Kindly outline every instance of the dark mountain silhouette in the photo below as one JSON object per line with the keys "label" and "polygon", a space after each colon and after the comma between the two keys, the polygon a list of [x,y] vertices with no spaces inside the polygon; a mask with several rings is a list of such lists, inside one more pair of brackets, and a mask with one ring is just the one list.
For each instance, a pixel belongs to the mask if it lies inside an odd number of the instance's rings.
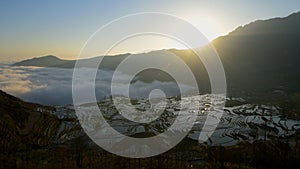
{"label": "dark mountain silhouette", "polygon": [[237,29],[225,36],[219,37],[212,42],[219,54],[224,65],[229,89],[232,91],[235,89],[242,89],[245,91],[258,93],[261,92],[272,92],[280,90],[284,92],[292,93],[300,91],[299,81],[300,83],[300,56],[299,46],[300,42],[300,11],[284,18],[277,18],[261,21],[263,20],[256,21]]}
{"label": "dark mountain silhouette", "polygon": [[[30,59],[15,63],[11,66],[28,66],[47,67],[66,68],[74,68],[76,61],[77,60],[67,60],[61,59],[55,56],[50,55],[48,56],[44,56],[37,58]],[[111,69],[111,70],[115,68],[114,65],[116,65],[122,61],[128,54],[120,54],[122,55],[108,56],[102,56],[85,59],[81,59],[81,67],[92,67],[97,66],[96,63],[98,63],[99,57],[104,57],[102,62],[101,68],[106,69]]]}
{"label": "dark mountain silhouette", "polygon": [[70,62],[71,61],[65,60],[63,60],[57,57],[52,55],[47,55],[49,56],[44,56],[36,58],[26,60],[13,64],[13,66],[30,66],[47,67],[62,67],[66,64]]}

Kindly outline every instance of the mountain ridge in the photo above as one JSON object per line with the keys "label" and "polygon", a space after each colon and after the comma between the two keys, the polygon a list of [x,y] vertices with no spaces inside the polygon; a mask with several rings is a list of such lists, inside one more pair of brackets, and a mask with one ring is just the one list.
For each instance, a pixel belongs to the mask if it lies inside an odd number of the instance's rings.
{"label": "mountain ridge", "polygon": [[[215,39],[213,41],[221,37],[238,34],[241,31],[251,31],[254,33],[258,33],[259,31],[260,26],[264,26],[270,24],[274,24],[272,23],[279,24],[277,23],[286,24],[284,23],[289,22],[294,19],[296,19],[299,23],[300,12],[299,10],[299,12],[295,12],[285,17],[278,17],[262,20],[263,19],[256,20],[244,25],[242,25],[236,28],[232,31],[230,32],[226,35],[218,37]],[[299,33],[298,29],[294,29],[294,32],[292,33]],[[264,33],[266,33],[265,31]]]}

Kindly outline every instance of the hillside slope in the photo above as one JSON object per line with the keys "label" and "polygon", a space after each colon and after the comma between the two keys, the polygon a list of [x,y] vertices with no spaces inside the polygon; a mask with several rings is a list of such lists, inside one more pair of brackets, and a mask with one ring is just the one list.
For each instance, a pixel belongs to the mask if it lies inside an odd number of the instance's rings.
{"label": "hillside slope", "polygon": [[242,27],[240,27],[227,35],[216,39],[212,42],[219,54],[224,65],[230,90],[231,89],[242,89],[247,91],[260,92],[269,92],[280,89],[288,93],[300,92],[300,88],[299,84],[300,80],[300,52],[299,48],[300,40],[300,11],[284,18],[277,18],[261,21],[263,20],[256,21]]}
{"label": "hillside slope", "polygon": [[[46,146],[52,144],[55,136],[60,125],[60,121],[58,121],[57,117],[50,115],[49,112],[54,111],[53,107],[46,106],[30,103],[25,102],[0,90],[0,142],[1,146],[0,148],[0,152],[9,152],[22,149],[26,149],[33,146]],[[43,112],[40,111],[43,110]]]}

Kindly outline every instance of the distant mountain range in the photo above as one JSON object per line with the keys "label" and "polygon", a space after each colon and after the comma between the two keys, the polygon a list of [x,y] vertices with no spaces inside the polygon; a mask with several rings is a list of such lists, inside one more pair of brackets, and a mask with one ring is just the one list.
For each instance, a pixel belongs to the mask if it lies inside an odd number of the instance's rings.
{"label": "distant mountain range", "polygon": [[[52,55],[46,55],[48,56],[44,56],[36,58],[26,60],[13,64],[13,66],[28,66],[47,67],[66,68],[74,68],[76,61],[77,60],[64,60]],[[123,54],[121,55],[117,55],[112,57],[107,61],[108,63],[106,69],[113,69],[108,65],[112,65],[114,62],[118,62],[130,54]],[[85,59],[80,60],[88,67],[94,63],[100,58],[97,57],[93,57],[95,58]]]}
{"label": "distant mountain range", "polygon": [[[169,63],[169,60],[163,57],[166,52],[170,52],[180,57],[191,69],[200,85],[200,90],[204,92],[208,92],[210,87],[208,76],[204,66],[197,56],[193,52],[189,50],[184,50],[170,49],[168,50],[161,50],[153,51],[146,53],[135,54],[131,55],[130,53],[123,54],[110,56],[101,56],[85,59],[80,59],[80,67],[97,68],[104,70],[112,71],[116,69],[119,64],[126,58],[130,55],[134,57],[138,57],[142,55],[144,56],[146,55],[150,57],[154,55],[160,55],[162,60],[157,60],[153,62],[162,62]],[[50,55],[48,56],[42,56],[44,57],[30,59],[15,63],[11,66],[31,66],[44,67],[65,68],[74,68],[75,64],[76,64],[76,60],[63,60],[55,56]],[[142,76],[138,76],[132,81],[134,82],[139,80],[145,82],[153,82],[154,80],[165,81],[174,81],[174,79],[165,73],[159,73],[160,71],[153,69],[142,71]],[[99,66],[96,64],[99,62],[99,58],[103,58]],[[127,71],[123,73],[128,73]]]}
{"label": "distant mountain range", "polygon": [[[258,98],[263,98],[262,95],[266,95],[270,98],[278,95],[282,96],[291,94],[300,93],[300,52],[299,48],[300,42],[300,11],[283,18],[275,18],[267,20],[261,20],[255,21],[244,26],[239,27],[225,36],[213,40],[211,44],[215,47],[223,63],[227,79],[229,95],[242,96],[254,96]],[[185,61],[191,68],[197,80],[201,84],[203,93],[209,92],[209,86],[208,77],[204,67],[195,54],[189,50],[181,50],[171,49],[167,51],[174,53]],[[13,64],[13,66],[35,66],[48,67],[73,68],[75,64],[76,60],[63,60],[53,56],[45,56],[43,57],[26,60]],[[105,56],[100,65],[101,69],[110,70],[114,70],[120,62],[126,58],[129,54],[124,54],[115,56]],[[165,75],[157,76],[153,70],[143,72],[146,74],[138,80],[149,81],[155,79],[165,81],[172,80]],[[88,65],[94,63],[99,58],[86,59],[82,61]]]}

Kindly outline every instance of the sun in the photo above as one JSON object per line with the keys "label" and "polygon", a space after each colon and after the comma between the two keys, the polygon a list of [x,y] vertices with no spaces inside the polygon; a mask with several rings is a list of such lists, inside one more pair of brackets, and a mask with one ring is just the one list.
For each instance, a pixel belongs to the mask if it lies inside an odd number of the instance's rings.
{"label": "sun", "polygon": [[208,16],[199,16],[191,15],[193,16],[189,16],[185,17],[185,20],[192,24],[194,26],[210,41],[215,40],[213,39],[217,38],[221,31],[221,27],[212,17]]}

